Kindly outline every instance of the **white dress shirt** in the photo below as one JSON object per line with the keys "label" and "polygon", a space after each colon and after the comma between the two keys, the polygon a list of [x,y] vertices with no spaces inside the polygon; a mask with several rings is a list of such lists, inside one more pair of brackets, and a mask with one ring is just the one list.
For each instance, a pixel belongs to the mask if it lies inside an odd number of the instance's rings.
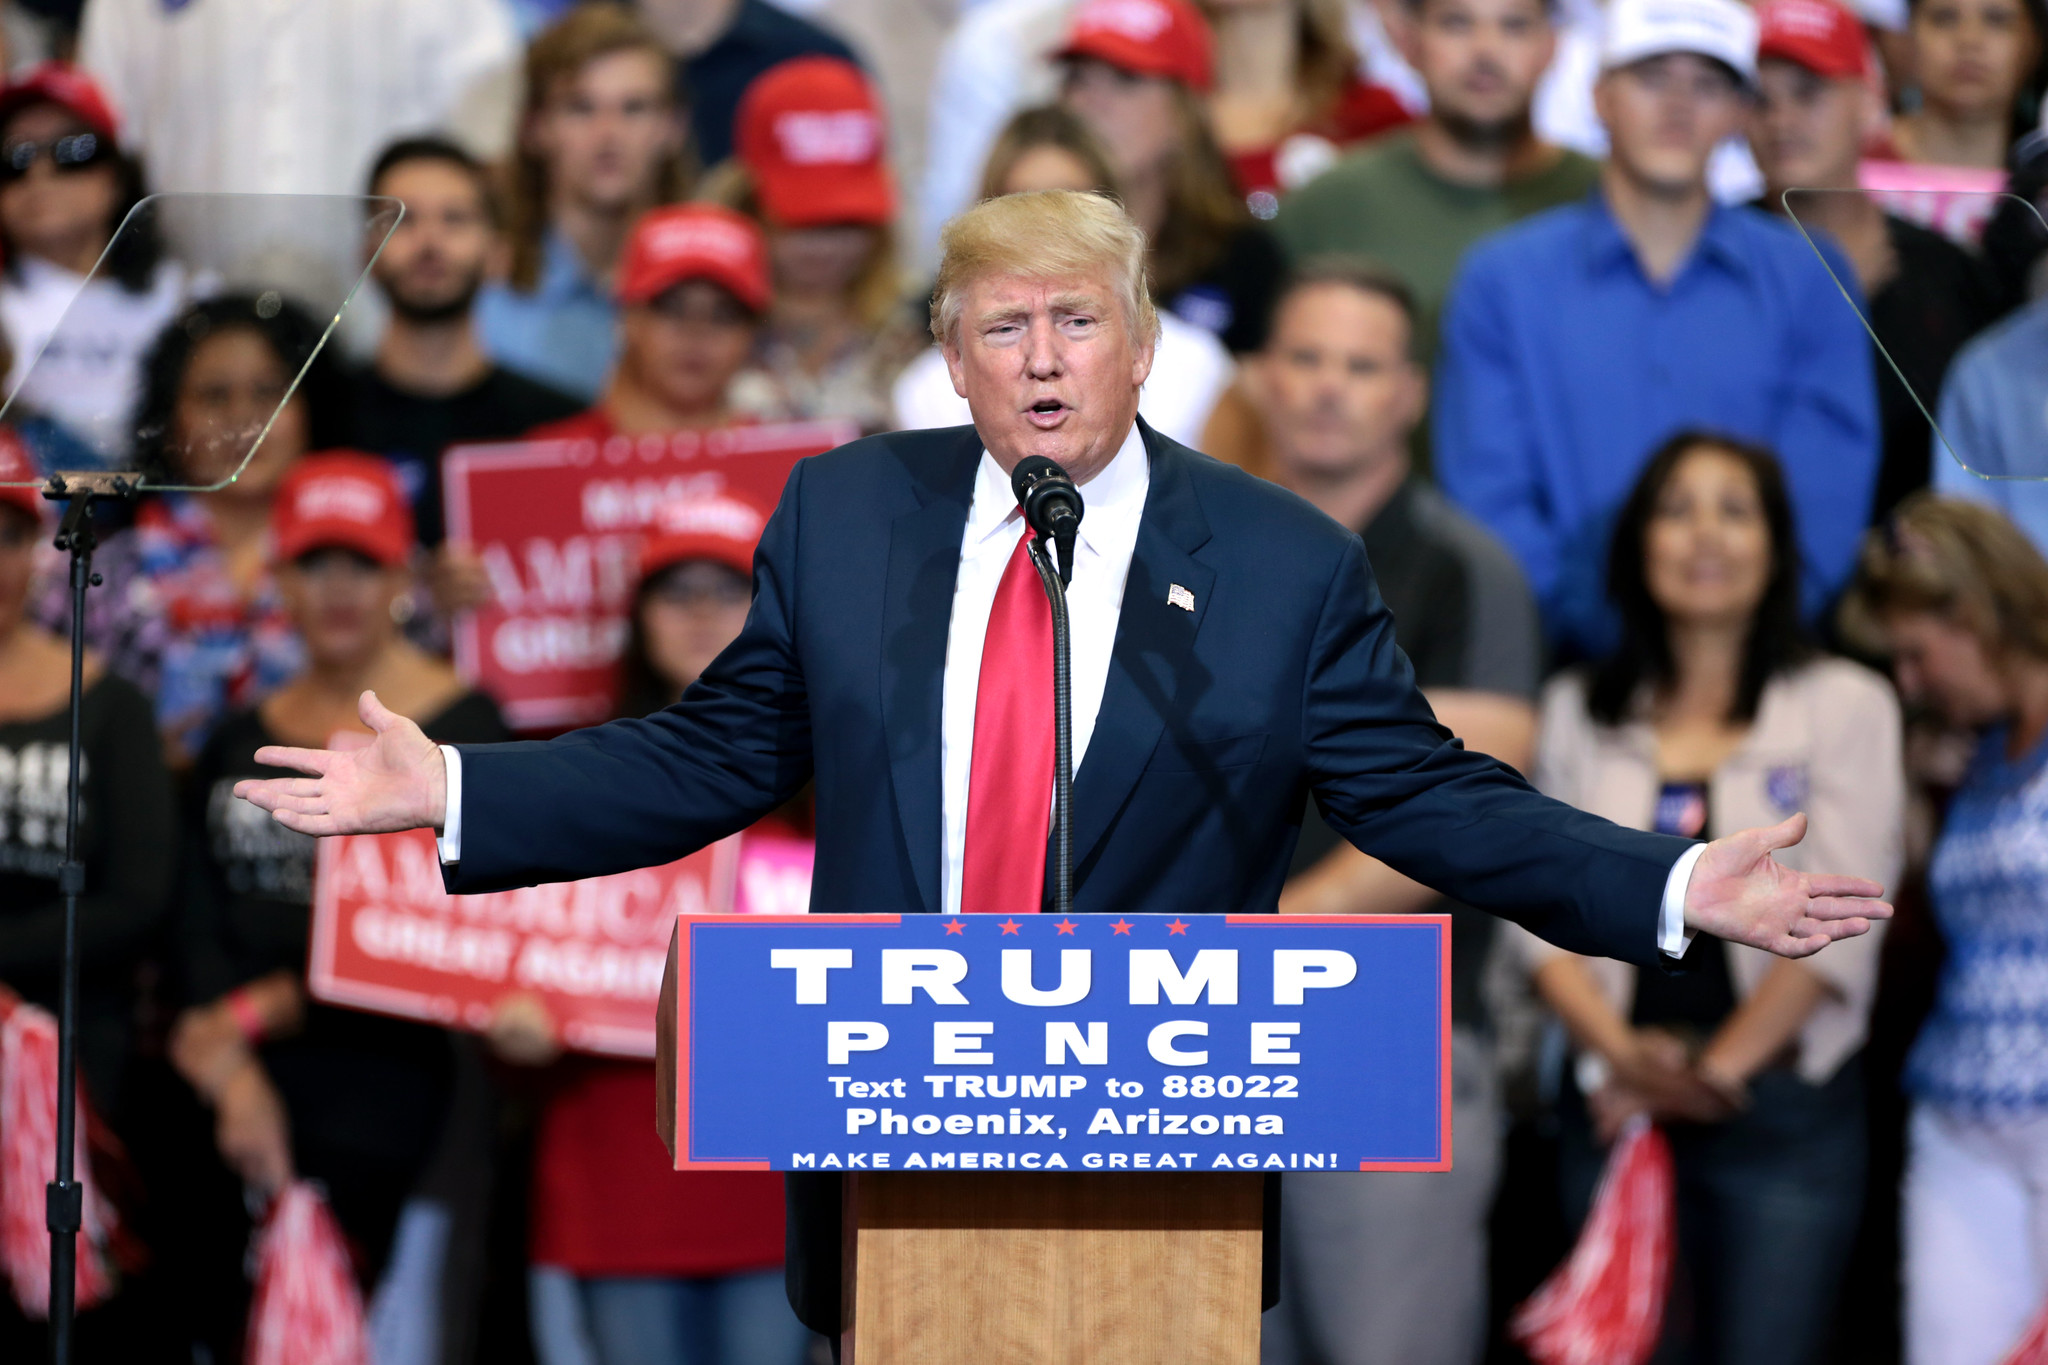
{"label": "white dress shirt", "polygon": [[[942,688],[941,739],[944,913],[960,913],[975,709],[986,629],[1001,577],[1025,527],[1006,473],[984,449],[968,513],[949,624]],[[1078,777],[1100,711],[1129,571],[1150,482],[1149,460],[1136,424],[1108,465],[1082,486],[1085,509],[1078,534],[1069,599],[1073,763]],[[1692,868],[1705,845],[1695,845],[1677,860],[1668,876],[1659,916],[1658,947],[1669,956],[1681,956],[1691,939],[1683,923],[1684,894]],[[446,823],[438,845],[443,862],[459,862],[461,827],[461,763],[458,749],[441,745],[447,766]]]}
{"label": "white dress shirt", "polygon": [[[967,519],[949,627],[942,696],[941,739],[943,834],[943,912],[959,913],[976,704],[985,634],[1001,577],[1025,529],[1009,478],[989,453],[983,452]],[[1136,424],[1112,460],[1082,487],[1084,511],[1077,537],[1072,581],[1068,589],[1074,770],[1079,774],[1102,702],[1125,588],[1149,485],[1149,461]]]}

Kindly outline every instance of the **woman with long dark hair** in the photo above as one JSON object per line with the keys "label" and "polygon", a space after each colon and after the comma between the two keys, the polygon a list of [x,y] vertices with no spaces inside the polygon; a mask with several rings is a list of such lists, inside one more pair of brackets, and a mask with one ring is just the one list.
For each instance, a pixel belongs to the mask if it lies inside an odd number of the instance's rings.
{"label": "woman with long dark hair", "polygon": [[2039,0],[1912,0],[1907,31],[1912,81],[1918,97],[1916,107],[1893,120],[1890,136],[1902,160],[1911,162],[2005,171],[2014,140],[2032,129],[2040,114],[2044,64],[2048,62],[2048,13]]}
{"label": "woman with long dark hair", "polygon": [[[1623,619],[1623,644],[1605,661],[1558,677],[1545,692],[1535,778],[1545,792],[1622,823],[1703,840],[1806,813],[1806,840],[1778,854],[1792,867],[1842,867],[1889,884],[1900,866],[1904,797],[1899,708],[1884,681],[1858,665],[1820,654],[1800,630],[1795,520],[1778,462],[1768,451],[1725,436],[1686,431],[1658,449],[1623,505],[1611,544],[1608,590]],[[1576,1053],[1561,1103],[1563,1196],[1571,1218],[1584,1217],[1607,1142],[1639,1115],[1666,1127],[1677,1159],[1681,1273],[1665,1323],[1673,1360],[1792,1365],[1818,1359],[1860,1210],[1864,1160],[1861,1048],[1875,980],[1878,933],[1795,963],[1705,937],[1690,944],[1683,974],[1579,957],[1518,934],[1538,992],[1568,1029]]]}
{"label": "woman with long dark hair", "polygon": [[[278,484],[304,450],[332,443],[342,415],[334,371],[321,346],[322,330],[305,312],[273,295],[232,294],[194,304],[167,325],[148,354],[131,445],[136,463],[156,482],[208,487],[241,470],[233,482],[208,495],[166,494],[145,500],[131,529],[110,538],[100,551],[99,568],[111,588],[88,596],[87,643],[106,654],[109,667],[155,697],[158,721],[175,766],[189,762],[221,715],[255,703],[298,672],[304,657],[276,590],[267,546],[272,504]],[[68,627],[68,596],[53,582],[38,607],[38,617],[52,627]]]}

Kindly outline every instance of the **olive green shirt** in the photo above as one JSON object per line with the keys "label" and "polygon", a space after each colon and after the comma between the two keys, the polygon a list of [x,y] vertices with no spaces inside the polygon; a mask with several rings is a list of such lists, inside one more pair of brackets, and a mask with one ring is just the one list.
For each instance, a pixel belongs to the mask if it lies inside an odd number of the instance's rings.
{"label": "olive green shirt", "polygon": [[1417,349],[1426,362],[1434,362],[1440,314],[1462,256],[1478,240],[1535,213],[1588,196],[1597,184],[1600,163],[1567,149],[1547,168],[1498,187],[1482,188],[1448,182],[1428,167],[1417,151],[1412,131],[1395,131],[1359,149],[1284,199],[1274,227],[1291,261],[1300,262],[1328,253],[1368,257],[1398,274],[1414,292],[1421,315]]}

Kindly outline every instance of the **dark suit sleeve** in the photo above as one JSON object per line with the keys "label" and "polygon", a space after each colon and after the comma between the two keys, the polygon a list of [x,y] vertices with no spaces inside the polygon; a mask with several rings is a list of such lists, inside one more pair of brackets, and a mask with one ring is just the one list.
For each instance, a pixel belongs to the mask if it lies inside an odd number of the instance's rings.
{"label": "dark suit sleeve", "polygon": [[1354,538],[1344,553],[1327,591],[1311,649],[1304,711],[1310,784],[1327,823],[1361,849],[1454,899],[1515,921],[1552,942],[1580,953],[1655,965],[1657,923],[1665,880],[1689,841],[1629,830],[1541,795],[1505,765],[1466,750],[1435,721],[1394,641],[1392,622],[1377,593],[1362,548]]}
{"label": "dark suit sleeve", "polygon": [[800,463],[762,537],[754,569],[755,600],[743,632],[675,706],[645,719],[621,720],[547,741],[458,747],[463,763],[462,862],[443,871],[451,893],[473,893],[597,876],[670,862],[749,825],[792,798],[812,775],[809,699],[797,656],[794,587],[799,539]]}

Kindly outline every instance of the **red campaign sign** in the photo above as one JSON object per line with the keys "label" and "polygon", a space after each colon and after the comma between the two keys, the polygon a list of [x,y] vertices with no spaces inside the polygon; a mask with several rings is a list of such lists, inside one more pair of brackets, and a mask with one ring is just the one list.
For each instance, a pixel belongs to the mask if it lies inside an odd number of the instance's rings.
{"label": "red campaign sign", "polygon": [[459,620],[455,634],[456,663],[464,680],[492,695],[515,730],[561,729],[605,720],[614,707],[616,664],[628,634],[626,613],[637,578],[640,539],[666,508],[695,500],[730,499],[745,503],[767,518],[796,462],[855,438],[858,429],[845,421],[734,426],[703,432],[522,442],[454,448],[443,463],[449,536],[474,548],[490,577],[494,600]]}
{"label": "red campaign sign", "polygon": [[776,848],[764,869],[743,868],[742,836],[733,836],[669,865],[594,879],[479,895],[451,896],[443,891],[435,839],[430,831],[323,837],[317,850],[309,976],[311,994],[330,1003],[475,1031],[487,1028],[498,1000],[512,993],[534,993],[547,1005],[566,1047],[583,1052],[652,1058],[655,1013],[670,934],[678,913],[718,913],[732,910],[739,881],[778,888],[775,897],[754,896],[761,910],[802,910],[808,903],[808,861],[801,851]]}

